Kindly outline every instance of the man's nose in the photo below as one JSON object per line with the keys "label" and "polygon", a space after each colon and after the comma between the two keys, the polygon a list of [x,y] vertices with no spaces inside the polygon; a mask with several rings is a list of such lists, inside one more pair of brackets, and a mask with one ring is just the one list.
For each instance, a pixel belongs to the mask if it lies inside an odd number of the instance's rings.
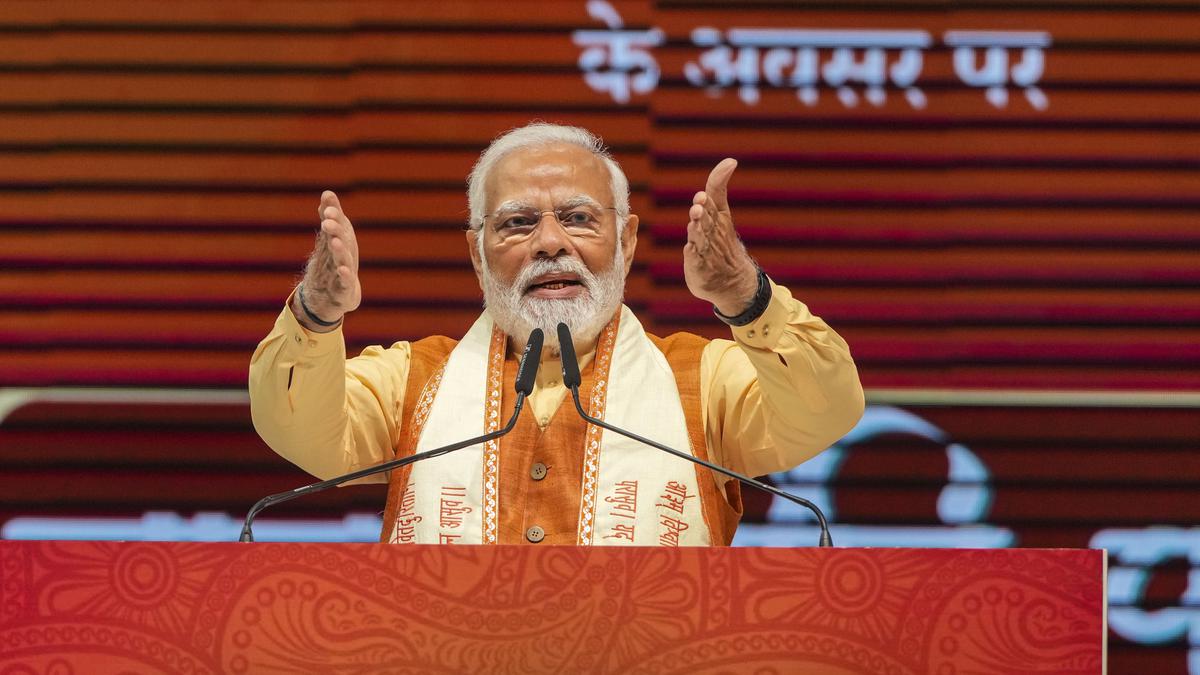
{"label": "man's nose", "polygon": [[539,221],[534,230],[531,242],[534,256],[541,257],[554,258],[569,252],[571,240],[565,229],[559,220],[554,211],[545,211],[539,214]]}

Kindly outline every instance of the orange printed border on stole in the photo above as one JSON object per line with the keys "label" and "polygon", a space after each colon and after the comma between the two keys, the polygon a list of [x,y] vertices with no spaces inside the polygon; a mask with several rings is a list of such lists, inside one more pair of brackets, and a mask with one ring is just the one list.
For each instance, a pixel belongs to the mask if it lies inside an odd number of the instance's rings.
{"label": "orange printed border on stole", "polygon": [[[584,465],[581,489],[581,504],[577,540],[577,545],[593,545],[600,452],[600,445],[603,429],[589,423],[584,443]],[[595,378],[589,403],[589,413],[593,418],[604,419],[606,403],[608,378],[620,315],[618,314],[603,331],[597,345],[594,373]]]}
{"label": "orange printed border on stole", "polygon": [[[484,411],[484,433],[490,433],[499,430],[502,399],[503,373],[507,343],[507,335],[497,327],[493,326],[488,362],[487,390]],[[498,473],[499,439],[494,439],[486,443],[483,460],[483,503],[484,507],[482,533],[482,544],[498,544]]]}
{"label": "orange printed border on stole", "polygon": [[[426,382],[414,411],[412,422],[408,430],[404,456],[409,456],[415,453],[423,428],[429,416],[435,396],[443,379],[449,357],[448,356],[431,378]],[[404,486],[403,491],[399,498],[400,505],[404,504],[404,497],[411,489],[409,482],[411,476],[412,464],[401,469],[402,473],[399,484]],[[400,521],[400,508],[397,508],[393,531],[389,539],[390,544],[407,543],[399,541]]]}

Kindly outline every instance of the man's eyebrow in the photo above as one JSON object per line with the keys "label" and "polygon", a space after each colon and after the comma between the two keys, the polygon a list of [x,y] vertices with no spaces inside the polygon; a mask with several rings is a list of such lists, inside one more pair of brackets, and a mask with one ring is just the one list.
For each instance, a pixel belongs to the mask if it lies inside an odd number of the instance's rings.
{"label": "man's eyebrow", "polygon": [[601,204],[591,197],[585,194],[578,194],[568,199],[556,207],[558,209],[568,209],[583,206],[589,206],[595,208],[601,208]]}
{"label": "man's eyebrow", "polygon": [[532,204],[518,200],[509,200],[499,204],[494,212],[497,213],[509,211],[516,211],[535,208]]}
{"label": "man's eyebrow", "polygon": [[[587,206],[599,209],[602,208],[601,204],[589,195],[581,193],[571,197],[555,206],[555,210],[564,210],[574,208],[581,206]],[[529,202],[518,200],[508,200],[499,204],[494,213],[528,210],[537,210],[540,208]]]}

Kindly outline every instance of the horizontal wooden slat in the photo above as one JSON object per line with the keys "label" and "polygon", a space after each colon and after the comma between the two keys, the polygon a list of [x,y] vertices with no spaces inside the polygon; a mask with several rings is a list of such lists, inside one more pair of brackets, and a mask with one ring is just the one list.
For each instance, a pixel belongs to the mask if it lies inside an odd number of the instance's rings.
{"label": "horizontal wooden slat", "polygon": [[[1081,390],[1144,391],[1194,391],[1196,387],[1196,367],[1151,367],[1138,364],[1124,367],[1110,363],[1098,365],[1071,366],[1057,363],[1034,366],[1017,366],[997,364],[961,365],[952,367],[904,366],[859,363],[860,375],[865,385],[879,387],[920,388],[937,387],[953,388]],[[671,329],[713,334],[717,331],[693,325],[671,325]]]}
{"label": "horizontal wooden slat", "polygon": [[[263,313],[206,312],[202,313],[173,311],[153,312],[54,311],[25,313],[0,313],[17,323],[0,329],[0,341],[11,347],[91,347],[101,353],[105,346],[158,348],[201,347],[207,345],[214,349],[234,349],[254,345],[272,329],[275,315]],[[433,334],[458,335],[464,332],[479,315],[480,309],[467,306],[459,309],[435,308],[396,311],[376,310],[361,310],[348,317],[346,331],[356,339],[391,344],[397,331],[415,335],[423,330]]]}
{"label": "horizontal wooden slat", "polygon": [[[58,31],[51,35],[0,35],[0,60],[13,66],[70,68],[72,63],[91,69],[101,66],[121,66],[140,69],[152,66],[190,67],[211,66],[293,67],[326,70],[352,70],[370,63],[373,70],[412,66],[471,67],[486,62],[489,68],[551,68],[573,71],[581,50],[563,33],[523,32],[519,29],[490,34],[474,32],[331,34],[324,35],[219,33],[190,35],[185,42],[167,33],[94,33]],[[1200,82],[1200,51],[1141,52],[1051,48],[1042,84],[1127,82],[1171,84],[1184,84]],[[927,86],[959,82],[947,49],[926,56],[920,82]],[[700,49],[692,46],[659,49],[656,54],[663,73],[678,74],[684,72],[684,64],[697,60]],[[521,43],[522,49],[510,49],[514,43]],[[447,44],[456,45],[454,50],[444,49]]]}
{"label": "horizontal wooden slat", "polygon": [[[134,273],[126,271],[91,270],[82,271],[38,273],[38,285],[28,286],[26,273],[0,271],[0,294],[11,303],[22,303],[34,309],[58,305],[70,305],[97,308],[107,305],[171,308],[204,307],[217,311],[221,308],[243,308],[270,309],[283,306],[296,278],[275,272],[219,271],[195,271],[185,275],[168,270],[157,270]],[[374,301],[384,308],[390,305],[422,305],[433,308],[449,303],[470,305],[481,302],[482,294],[475,274],[465,258],[456,269],[360,269],[366,308]],[[629,297],[644,297],[649,288],[641,275],[632,275],[627,286]]]}
{"label": "horizontal wooden slat", "polygon": [[[256,107],[285,106],[321,109],[347,109],[366,104],[454,104],[467,106],[479,103],[492,106],[519,107],[535,114],[541,103],[528,97],[529,76],[518,73],[465,72],[449,73],[398,73],[306,74],[152,73],[122,72],[70,73],[0,72],[0,107],[18,105],[136,105],[218,107]],[[556,103],[563,106],[606,105],[607,99],[589,89],[577,72],[540,74],[540,87],[556,91]]]}
{"label": "horizontal wooden slat", "polygon": [[185,403],[169,403],[173,392],[167,391],[159,398],[154,390],[142,390],[143,397],[153,402],[114,402],[111,389],[98,391],[86,390],[78,401],[48,401],[36,398],[10,411],[4,419],[4,430],[49,430],[80,429],[103,430],[110,429],[133,430],[170,429],[192,431],[219,431],[246,430],[250,419],[247,404],[248,396],[237,396],[243,401],[236,403],[203,401],[203,394],[214,393],[228,398],[229,391],[190,391],[192,401]]}
{"label": "horizontal wooden slat", "polygon": [[203,150],[209,146],[273,146],[289,148],[348,149],[363,144],[403,144],[409,146],[457,147],[468,146],[478,153],[494,137],[505,130],[521,126],[535,117],[566,124],[582,126],[602,136],[611,146],[644,146],[649,133],[649,119],[641,112],[616,109],[597,112],[557,112],[553,114],[467,108],[443,111],[435,115],[420,111],[398,110],[357,110],[334,113],[312,111],[257,113],[233,112],[210,113],[199,108],[165,112],[139,111],[61,110],[53,113],[0,111],[0,143],[7,145],[38,145],[43,146],[91,144],[135,146],[184,145]]}
{"label": "horizontal wooden slat", "polygon": [[[1139,88],[1149,86],[1180,86],[1200,82],[1200,44],[1196,44],[1196,50],[1144,51],[1062,48],[1064,37],[1055,34],[1055,45],[1046,49],[1044,72],[1037,82],[1039,87],[1125,84]],[[920,76],[915,86],[932,89],[931,98],[939,95],[937,91],[948,87],[967,88],[956,71],[951,55],[952,48],[943,47],[925,53]],[[658,60],[663,73],[676,82],[685,72],[685,64],[698,62],[703,49],[688,45],[658,51]],[[828,60],[831,50],[825,48],[823,62]],[[790,65],[784,69],[785,77],[793,73]],[[936,31],[932,39],[938,41],[940,31]],[[1019,56],[1013,56],[1013,62],[1019,62]],[[1192,21],[1200,30],[1200,22]],[[778,19],[771,25],[779,26]],[[1019,88],[1013,95],[1019,95]]]}
{"label": "horizontal wooden slat", "polygon": [[[43,386],[64,385],[105,386],[244,387],[252,344],[234,352],[186,349],[151,351],[140,349],[46,349],[31,351],[10,349],[0,353],[0,386]],[[1111,363],[1070,366],[1054,362],[1020,366],[996,364],[946,366],[921,362],[899,365],[875,363],[859,358],[859,373],[866,387],[1042,389],[1194,391],[1196,387],[1195,366],[1181,367],[1134,365],[1115,367]],[[708,324],[677,324],[661,321],[659,330],[667,335],[679,329],[714,337],[728,337],[728,329]],[[431,334],[427,329],[402,327],[389,334],[390,339],[414,339]],[[357,354],[366,344],[355,342],[347,347],[348,354]]]}
{"label": "horizontal wooden slat", "polygon": [[[1186,289],[1121,289],[1058,288],[952,287],[936,290],[876,286],[860,288],[793,288],[792,292],[828,321],[839,326],[849,321],[874,325],[913,322],[935,325],[958,323],[1049,325],[1060,324],[1151,325],[1173,326],[1197,324],[1200,320],[1200,292]],[[691,296],[685,287],[670,286],[655,288],[650,310],[657,316],[706,320],[712,308]]]}
{"label": "horizontal wooden slat", "polygon": [[[166,32],[122,31],[94,32],[59,30],[49,36],[34,34],[0,35],[0,60],[21,67],[81,65],[88,68],[117,65],[138,69],[157,65],[198,66],[304,67],[325,70],[352,69],[365,64],[385,64],[389,66],[429,65],[471,67],[486,62],[489,68],[509,66],[531,68],[573,65],[580,50],[561,33],[536,32],[515,28],[492,33],[468,32],[398,32],[300,34],[296,33],[193,33],[185,40]],[[455,44],[455,50],[445,50],[446,44]],[[521,43],[522,49],[512,49],[513,43]]]}
{"label": "horizontal wooden slat", "polygon": [[[1190,444],[1200,437],[1200,413],[1193,409],[1081,408],[1062,407],[1034,408],[1017,406],[1003,407],[945,407],[922,406],[911,408],[914,413],[936,425],[955,430],[955,434],[968,444],[1033,443],[1094,445],[1113,442],[1135,447],[1139,443],[1164,443],[1175,449],[1180,444]],[[1149,469],[1130,467],[1130,471],[1144,471]]]}
{"label": "horizontal wooden slat", "polygon": [[[1195,443],[1172,449],[1152,447],[1150,443],[1127,446],[1108,444],[1060,446],[1021,442],[993,447],[956,438],[967,445],[989,469],[989,485],[1015,489],[1030,484],[1086,487],[1095,484],[1112,487],[1124,485],[1152,490],[1161,485],[1194,486],[1197,464]],[[902,443],[874,442],[867,448],[856,448],[829,485],[836,487],[885,481],[898,485],[931,485],[938,490],[947,482],[948,464],[944,450],[928,442],[929,447],[917,449]],[[1119,456],[1133,453],[1144,460],[1132,466],[1090,461],[1095,455]]]}
{"label": "horizontal wooden slat", "polygon": [[1098,169],[1127,162],[1195,164],[1200,153],[1200,135],[1192,131],[1128,129],[1123,130],[998,128],[988,129],[790,128],[764,128],[752,134],[715,125],[668,128],[655,131],[650,151],[658,158],[735,156],[751,167],[756,161],[787,162],[813,166],[875,165],[889,163],[900,169],[919,163],[944,164],[948,170],[975,164],[1006,163],[1035,165],[1072,163],[1093,165]]}
{"label": "horizontal wooden slat", "polygon": [[[1106,363],[1113,360],[1129,364],[1173,363],[1200,366],[1200,328],[1164,332],[1152,328],[1040,327],[1017,327],[937,328],[934,324],[914,328],[845,326],[839,332],[854,345],[854,353],[863,362],[910,363],[1002,362],[1012,364],[1035,362],[1058,363]],[[250,346],[266,335],[272,323],[261,314],[217,312],[140,312],[132,314],[97,311],[53,312],[5,312],[0,312],[0,340],[13,347],[105,345],[158,347],[210,345],[214,348]],[[436,308],[393,311],[373,309],[356,311],[346,329],[357,339],[388,343],[394,333],[417,334],[422,330],[452,336],[465,331],[481,310],[467,306],[460,309]]]}
{"label": "horizontal wooden slat", "polygon": [[1129,365],[1158,363],[1200,366],[1200,329],[1182,329],[1166,332],[1153,329],[1117,328],[1105,330],[1092,327],[1084,328],[983,327],[977,328],[958,327],[949,329],[872,329],[848,327],[839,332],[851,343],[858,358],[879,362],[900,362],[911,361],[931,363],[975,362],[1015,364],[1043,362],[1049,364],[1093,363],[1106,365],[1115,362]]}
{"label": "horizontal wooden slat", "polygon": [[[1071,244],[1088,246],[1166,244],[1185,246],[1192,242],[1200,242],[1200,228],[1194,227],[1194,209],[1075,207],[1069,208],[1021,207],[942,208],[923,206],[872,207],[868,205],[813,206],[798,202],[776,206],[748,203],[734,186],[731,190],[731,209],[739,235],[750,245],[815,247],[833,245],[886,243],[893,247],[988,243]],[[681,246],[686,240],[686,213],[692,195],[674,190],[649,214],[656,244]]]}
{"label": "horizontal wooden slat", "polygon": [[96,429],[12,431],[0,428],[0,457],[23,458],[19,463],[26,467],[63,467],[73,464],[81,466],[158,466],[165,470],[203,466],[215,466],[252,471],[258,468],[275,465],[282,461],[267,449],[262,440],[250,429],[235,431],[205,431],[184,428],[177,429],[104,431]]}
{"label": "horizontal wooden slat", "polygon": [[1048,86],[1042,88],[1050,103],[1045,110],[1033,109],[1019,92],[1011,92],[1007,107],[997,109],[987,102],[983,91],[958,87],[927,92],[927,108],[913,109],[898,91],[890,91],[884,106],[861,105],[849,109],[840,103],[834,91],[822,88],[817,103],[810,108],[799,101],[793,90],[763,89],[760,100],[753,107],[743,103],[732,90],[712,96],[687,85],[661,85],[654,97],[654,112],[661,122],[684,120],[714,124],[722,120],[760,125],[772,122],[788,126],[810,122],[827,124],[833,121],[889,125],[900,121],[944,126],[951,118],[957,125],[974,124],[991,126],[1003,122],[1033,125],[1094,125],[1108,127],[1142,125],[1155,128],[1171,125],[1195,127],[1200,119],[1200,94],[1193,89],[1174,91],[1107,89],[1061,89]]}
{"label": "horizontal wooden slat", "polygon": [[[1073,283],[1090,286],[1126,286],[1182,284],[1200,280],[1200,253],[1173,250],[1037,249],[998,246],[984,247],[959,246],[946,249],[900,249],[894,250],[825,248],[817,255],[806,255],[803,250],[759,247],[754,252],[763,267],[787,283],[815,282],[841,284],[887,281],[918,284],[971,283],[996,283],[1022,286]],[[678,279],[682,277],[682,265],[656,261],[651,270],[656,279]],[[664,254],[668,261],[678,256],[672,252]]]}
{"label": "horizontal wooden slat", "polygon": [[[325,3],[311,3],[268,0],[247,5],[235,0],[165,6],[153,0],[119,0],[100,7],[85,0],[53,0],[49,2],[17,2],[5,13],[4,24],[51,27],[63,23],[99,26],[146,25],[164,28],[174,25],[189,26],[260,27],[277,30],[292,28],[346,29],[374,22],[406,26],[489,25],[504,24],[555,27],[572,25],[587,17],[583,4],[518,0],[497,4],[489,0],[456,0],[451,3],[398,4],[373,0],[341,0]],[[623,17],[628,21],[648,18],[650,4],[645,2],[622,2]]]}
{"label": "horizontal wooden slat", "polygon": [[40,349],[31,351],[7,349],[0,352],[0,386],[54,386],[59,385],[112,386],[240,387],[245,385],[250,351],[242,353],[176,349],[168,351],[149,351],[142,349],[106,349],[100,352],[93,349]]}
{"label": "horizontal wooden slat", "polygon": [[[0,182],[9,186],[58,184],[109,185],[141,184],[148,190],[176,185],[253,185],[261,188],[312,189],[333,183],[392,183],[443,188],[463,185],[479,155],[479,151],[419,150],[359,150],[347,152],[238,153],[148,152],[109,150],[42,152],[8,152],[8,161],[0,165]],[[628,175],[643,178],[650,174],[649,159],[643,154],[616,153],[616,157]]]}
{"label": "horizontal wooden slat", "polygon": [[[994,504],[988,521],[996,523],[1069,523],[1088,524],[1098,527],[1112,527],[1149,521],[1163,524],[1188,525],[1200,514],[1200,500],[1188,499],[1195,485],[1148,489],[1141,487],[1076,487],[1067,491],[1058,486],[1040,487],[1030,485],[1008,490],[1001,486],[993,490]],[[843,524],[941,525],[936,514],[937,491],[920,488],[891,488],[876,484],[871,486],[842,487],[837,492],[837,521]]]}
{"label": "horizontal wooden slat", "polygon": [[[189,509],[223,509],[233,505],[244,505],[244,510],[265,495],[288,490],[313,481],[295,467],[281,466],[271,472],[235,473],[206,469],[176,470],[166,475],[158,472],[96,468],[53,471],[44,469],[9,470],[0,475],[0,504],[55,505],[61,507],[92,505],[98,509],[157,503],[179,505]],[[306,508],[374,509],[383,501],[386,485],[349,486],[312,495]],[[114,491],[112,485],[120,485],[123,489]]]}
{"label": "horizontal wooden slat", "polygon": [[1107,42],[1122,44],[1172,43],[1192,45],[1200,31],[1200,16],[1180,5],[1173,10],[1147,11],[1126,5],[1116,10],[1099,10],[1092,5],[1069,9],[1024,6],[1017,10],[1002,2],[987,8],[970,6],[965,3],[935,3],[914,11],[896,12],[887,4],[878,4],[867,11],[850,12],[843,8],[817,5],[811,8],[797,6],[760,8],[721,4],[697,8],[678,9],[667,7],[655,16],[655,24],[663,29],[671,39],[688,40],[694,27],[846,28],[849,21],[854,29],[925,29],[938,39],[945,30],[993,30],[1046,31],[1052,34],[1056,44]]}
{"label": "horizontal wooden slat", "polygon": [[[124,271],[77,271],[40,273],[37,286],[27,286],[25,274],[0,271],[0,292],[11,301],[43,306],[67,303],[95,304],[122,303],[184,307],[188,305],[209,303],[213,306],[282,306],[295,280],[286,274],[225,271],[213,272],[197,271],[184,275],[169,271],[149,271],[134,275]],[[446,289],[442,300],[453,298],[468,302],[479,296],[478,284],[470,291],[474,273],[465,262],[458,270],[363,270],[363,285],[368,298],[374,286],[376,298],[410,298],[430,288]]]}
{"label": "horizontal wooden slat", "polygon": [[[85,189],[6,190],[0,185],[0,200],[12,211],[0,215],[0,226],[36,227],[102,223],[108,225],[147,227],[238,229],[257,227],[289,227],[296,231],[315,231],[315,216],[322,188],[336,190],[346,212],[357,227],[381,222],[425,227],[442,224],[465,225],[468,219],[465,178],[462,189],[431,188],[415,189],[371,189],[329,181],[320,187],[289,192],[253,189],[178,189],[136,190],[111,186]],[[631,209],[644,211],[649,208],[646,194],[631,195]]]}
{"label": "horizontal wooden slat", "polygon": [[[66,232],[50,230],[32,233],[18,231],[6,234],[4,250],[0,250],[0,262],[15,266],[68,268],[75,266],[127,266],[131,265],[215,268],[251,267],[300,270],[315,242],[312,232],[243,233],[234,231],[198,233],[129,231],[125,230]],[[463,230],[449,226],[432,229],[361,229],[357,231],[361,264],[368,267],[384,265],[465,265],[469,247]]]}
{"label": "horizontal wooden slat", "polygon": [[[853,202],[861,198],[930,201],[941,199],[995,201],[1048,200],[1054,202],[1102,201],[1127,199],[1171,203],[1200,193],[1200,166],[1193,170],[1165,171],[1120,169],[1046,168],[1037,169],[977,167],[892,169],[796,166],[788,167],[764,167],[749,163],[739,166],[737,179],[752,193],[767,193],[780,198],[838,199]],[[660,165],[655,170],[656,189],[704,185],[711,167]]]}

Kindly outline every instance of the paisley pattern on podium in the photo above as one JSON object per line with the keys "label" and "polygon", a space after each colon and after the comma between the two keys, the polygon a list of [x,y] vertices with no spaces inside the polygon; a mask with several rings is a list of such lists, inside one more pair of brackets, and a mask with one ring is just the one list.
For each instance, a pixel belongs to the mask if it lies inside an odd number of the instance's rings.
{"label": "paisley pattern on podium", "polygon": [[78,542],[2,542],[0,551],[0,672],[69,673],[173,672],[186,673],[321,672],[644,672],[648,673],[793,672],[901,674],[995,672],[1101,673],[1102,664],[1104,553],[1091,550],[745,549],[655,549],[393,546],[370,544],[206,544]]}

